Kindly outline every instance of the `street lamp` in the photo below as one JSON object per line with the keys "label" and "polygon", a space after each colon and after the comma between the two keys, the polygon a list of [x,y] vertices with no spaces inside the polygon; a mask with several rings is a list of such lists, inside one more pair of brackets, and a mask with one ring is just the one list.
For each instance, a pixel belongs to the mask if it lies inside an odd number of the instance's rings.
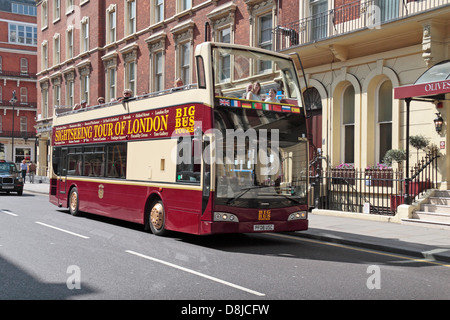
{"label": "street lamp", "polygon": [[12,97],[9,101],[12,106],[12,159],[11,159],[14,163],[14,120],[15,104],[17,101],[16,95],[16,91],[14,90],[12,93]]}

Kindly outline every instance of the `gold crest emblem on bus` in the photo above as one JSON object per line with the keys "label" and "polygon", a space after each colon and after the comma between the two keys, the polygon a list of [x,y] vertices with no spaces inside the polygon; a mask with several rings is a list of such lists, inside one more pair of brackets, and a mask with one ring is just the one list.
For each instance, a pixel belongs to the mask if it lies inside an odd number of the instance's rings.
{"label": "gold crest emblem on bus", "polygon": [[98,191],[98,196],[101,200],[103,198],[104,194],[104,187],[101,183],[98,187],[99,188]]}

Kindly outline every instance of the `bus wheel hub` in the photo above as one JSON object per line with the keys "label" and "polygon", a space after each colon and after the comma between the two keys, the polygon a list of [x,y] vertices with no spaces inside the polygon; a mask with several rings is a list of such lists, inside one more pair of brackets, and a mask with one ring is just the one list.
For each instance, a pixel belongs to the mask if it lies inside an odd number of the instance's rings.
{"label": "bus wheel hub", "polygon": [[158,203],[152,208],[150,218],[151,218],[151,222],[155,229],[159,229],[163,226],[164,216],[164,212],[163,207],[161,203]]}

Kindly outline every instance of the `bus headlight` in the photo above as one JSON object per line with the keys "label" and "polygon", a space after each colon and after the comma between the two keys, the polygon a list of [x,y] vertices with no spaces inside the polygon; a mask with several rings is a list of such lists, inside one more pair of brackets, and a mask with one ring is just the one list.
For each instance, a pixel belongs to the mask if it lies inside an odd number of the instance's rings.
{"label": "bus headlight", "polygon": [[307,213],[306,211],[303,211],[299,212],[295,212],[289,215],[288,220],[289,221],[295,220],[306,219],[307,217]]}
{"label": "bus headlight", "polygon": [[215,212],[214,215],[214,221],[227,222],[239,222],[239,221],[236,215],[228,213],[219,212]]}

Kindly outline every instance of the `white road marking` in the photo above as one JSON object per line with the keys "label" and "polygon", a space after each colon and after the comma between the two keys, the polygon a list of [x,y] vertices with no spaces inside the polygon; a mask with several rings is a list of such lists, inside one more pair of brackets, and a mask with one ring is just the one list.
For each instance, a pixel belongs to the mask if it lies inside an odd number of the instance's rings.
{"label": "white road marking", "polygon": [[130,250],[126,250],[126,252],[143,258],[149,260],[162,264],[181,270],[207,279],[241,290],[252,294],[258,296],[265,296],[265,294],[231,283],[211,276],[206,275],[196,271],[183,267],[174,264],[155,258],[138,253]]}
{"label": "white road marking", "polygon": [[13,216],[17,217],[18,215],[13,213],[8,210],[0,210],[0,212]]}
{"label": "white road marking", "polygon": [[89,237],[82,235],[66,230],[50,225],[37,221],[36,222],[36,223],[56,230],[70,234],[84,239],[89,239]]}

